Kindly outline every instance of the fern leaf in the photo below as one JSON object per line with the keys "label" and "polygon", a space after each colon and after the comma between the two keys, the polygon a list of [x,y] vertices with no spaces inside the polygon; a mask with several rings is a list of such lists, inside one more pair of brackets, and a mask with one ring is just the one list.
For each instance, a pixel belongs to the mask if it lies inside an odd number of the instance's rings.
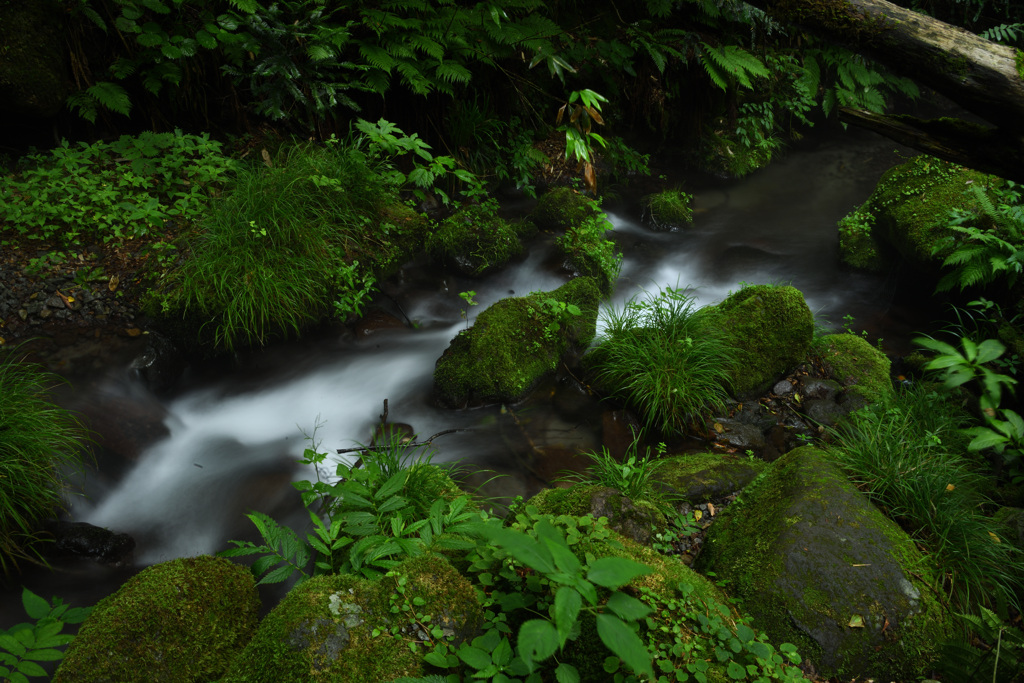
{"label": "fern leaf", "polygon": [[440,80],[447,83],[454,83],[465,84],[469,82],[471,78],[471,73],[467,68],[460,64],[454,63],[446,63],[442,62],[435,68],[435,76]]}
{"label": "fern leaf", "polygon": [[127,92],[120,85],[106,81],[101,81],[90,87],[86,91],[89,95],[93,97],[98,104],[116,113],[128,116],[131,109],[131,103]]}
{"label": "fern leaf", "polygon": [[423,35],[414,35],[410,37],[410,42],[414,48],[434,59],[439,60],[443,59],[445,54],[445,49],[439,43],[427,36]]}
{"label": "fern leaf", "polygon": [[327,45],[319,44],[311,44],[307,49],[307,56],[313,61],[323,61],[332,59],[336,57],[334,50]]}
{"label": "fern leaf", "polygon": [[[762,77],[767,77],[769,73],[768,69],[758,58],[737,45],[724,45],[716,48],[702,42],[703,49],[702,54],[710,59],[704,60],[706,71],[709,61],[715,63],[717,75],[727,74],[734,79],[742,86],[748,89],[753,89],[751,78]],[[721,87],[719,80],[712,76],[713,80]]]}
{"label": "fern leaf", "polygon": [[360,53],[367,63],[374,67],[390,75],[391,70],[397,66],[398,62],[382,47],[366,42],[362,42],[359,46]]}

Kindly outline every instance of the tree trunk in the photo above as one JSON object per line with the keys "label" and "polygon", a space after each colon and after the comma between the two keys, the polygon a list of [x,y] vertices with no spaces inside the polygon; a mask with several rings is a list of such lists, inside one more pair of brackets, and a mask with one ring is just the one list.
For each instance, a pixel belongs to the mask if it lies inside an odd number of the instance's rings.
{"label": "tree trunk", "polygon": [[869,128],[898,141],[946,159],[1024,182],[1024,89],[1024,53],[980,38],[975,34],[882,0],[747,0],[775,18],[867,54],[906,76],[939,92],[964,108],[997,127],[993,130],[949,121],[918,121],[908,117],[887,117],[848,109],[840,113],[844,120]]}

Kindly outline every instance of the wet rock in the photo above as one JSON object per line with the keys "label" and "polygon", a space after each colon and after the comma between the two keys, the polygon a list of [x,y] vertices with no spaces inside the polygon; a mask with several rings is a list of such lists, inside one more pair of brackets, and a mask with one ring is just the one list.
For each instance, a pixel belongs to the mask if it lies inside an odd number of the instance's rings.
{"label": "wet rock", "polygon": [[773,393],[779,396],[788,396],[793,393],[794,389],[793,385],[788,378],[787,379],[779,380],[772,388],[772,393]]}
{"label": "wet rock", "polygon": [[757,426],[750,424],[746,424],[734,419],[720,419],[715,422],[717,432],[719,425],[722,429],[718,436],[717,443],[741,451],[751,450],[759,451],[765,447],[765,441],[761,429]]}
{"label": "wet rock", "polygon": [[645,545],[650,545],[653,528],[664,528],[666,521],[663,512],[650,502],[633,500],[612,488],[592,483],[579,483],[567,489],[545,489],[531,499],[528,503],[536,506],[541,513],[559,515],[583,516],[590,514],[596,518],[607,517],[609,527],[627,538]]}
{"label": "wet rock", "polygon": [[170,434],[165,422],[167,415],[166,408],[148,391],[127,381],[109,378],[97,390],[88,402],[75,407],[91,430],[97,434],[97,444],[111,453],[126,459],[133,460],[148,446]]}
{"label": "wet rock", "polygon": [[94,560],[104,564],[119,566],[130,564],[135,546],[135,540],[127,534],[114,531],[83,522],[59,521],[51,521],[44,526],[45,530],[53,536],[55,543],[44,546],[47,554],[51,559],[85,558]]}
{"label": "wet rock", "polygon": [[406,330],[407,328],[404,322],[398,318],[390,314],[380,310],[374,310],[367,313],[367,315],[358,322],[355,327],[357,337],[364,338],[386,331]]}
{"label": "wet rock", "polygon": [[714,571],[719,579],[730,581],[736,598],[743,601],[744,609],[765,629],[772,642],[808,643],[799,652],[824,678],[894,680],[911,680],[937,656],[937,644],[954,633],[949,615],[929,584],[917,578],[914,569],[923,559],[907,534],[879,511],[817,448],[797,448],[773,464],[764,476],[756,481],[714,522],[697,563],[699,571]]}
{"label": "wet rock", "polygon": [[837,404],[834,400],[826,399],[812,399],[804,402],[804,411],[807,417],[815,423],[826,427],[835,425],[848,411]]}
{"label": "wet rock", "polygon": [[842,386],[837,382],[833,380],[815,378],[811,377],[803,377],[799,383],[799,392],[807,399],[817,399],[829,401],[833,400],[842,390]]}
{"label": "wet rock", "polygon": [[149,389],[155,393],[160,394],[172,389],[180,377],[186,366],[184,358],[175,345],[167,338],[159,334],[151,333],[148,337],[148,343],[146,349],[133,360],[130,367],[135,371]]}
{"label": "wet rock", "polygon": [[59,295],[54,295],[47,298],[45,302],[46,306],[57,309],[61,309],[65,308],[65,302]]}
{"label": "wet rock", "polygon": [[640,433],[641,427],[635,414],[628,410],[609,410],[603,412],[601,416],[602,426],[602,444],[617,461],[622,459],[635,440],[635,435]]}

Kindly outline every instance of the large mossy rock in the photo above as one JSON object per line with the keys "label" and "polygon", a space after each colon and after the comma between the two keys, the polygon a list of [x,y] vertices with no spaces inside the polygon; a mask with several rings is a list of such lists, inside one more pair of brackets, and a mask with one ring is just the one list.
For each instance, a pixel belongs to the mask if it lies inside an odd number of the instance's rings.
{"label": "large mossy rock", "polygon": [[[419,632],[407,613],[392,614],[392,595],[398,599],[398,604],[423,602],[415,607],[415,612],[431,615],[430,625],[441,628],[446,640],[457,647],[462,641],[475,637],[482,621],[482,612],[471,584],[440,556],[423,556],[406,561],[395,568],[395,574],[373,581],[348,575],[324,575],[310,579],[293,589],[277,607],[262,621],[256,634],[220,683],[363,683],[392,680],[404,676],[416,677],[425,674],[422,653],[410,650],[409,642],[427,640],[431,635]],[[403,582],[404,599],[399,590],[399,581]]]}
{"label": "large mossy rock", "polygon": [[664,528],[666,524],[664,509],[654,501],[647,499],[634,500],[609,487],[594,483],[578,483],[568,488],[551,488],[543,490],[530,499],[529,504],[534,505],[542,514],[563,515],[581,517],[589,514],[596,518],[606,517],[610,528],[625,537],[644,545],[649,545],[654,530]]}
{"label": "large mossy rock", "polygon": [[[436,363],[434,374],[435,395],[442,404],[454,407],[476,406],[494,403],[514,403],[522,400],[543,376],[554,371],[565,355],[575,349],[584,347],[594,338],[600,293],[592,278],[576,278],[555,290],[500,300],[481,313],[472,327],[459,333]],[[576,316],[568,310],[569,305],[577,307],[580,313]]]}
{"label": "large mossy rock", "polygon": [[812,352],[819,356],[829,372],[830,378],[840,383],[847,394],[859,396],[861,400],[857,403],[873,403],[890,396],[894,393],[891,377],[891,363],[883,353],[860,336],[844,333],[825,336],[816,341]]}
{"label": "large mossy rock", "polygon": [[981,212],[976,199],[968,190],[973,183],[981,186],[1004,183],[1001,179],[922,154],[890,169],[883,174],[870,198],[860,207],[839,222],[840,248],[842,261],[859,269],[884,270],[898,259],[922,270],[937,272],[948,251],[932,254],[941,239],[952,233],[948,228],[950,209],[957,208]]}
{"label": "large mossy rock", "polygon": [[536,233],[536,227],[528,221],[508,222],[496,214],[497,205],[483,204],[464,207],[439,223],[427,238],[426,247],[431,254],[459,272],[467,275],[478,276],[503,265],[524,252],[522,240]]}
{"label": "large mossy rock", "polygon": [[951,635],[950,618],[931,587],[922,581],[922,557],[907,534],[878,511],[817,448],[799,447],[779,459],[720,515],[710,530],[697,566],[700,571],[714,571],[719,579],[727,581],[732,593],[773,641],[793,642],[822,678],[894,680],[915,680],[934,660],[938,643]]}
{"label": "large mossy rock", "polygon": [[589,276],[594,278],[601,293],[607,296],[612,292],[620,270],[621,254],[617,253],[615,243],[607,239],[606,235],[613,227],[598,203],[567,187],[552,190],[541,197],[530,217],[539,228],[558,234],[556,245],[564,257],[562,269],[573,277]]}
{"label": "large mossy rock", "polygon": [[802,361],[812,340],[814,324],[813,316],[800,291],[790,286],[755,285],[745,287],[709,309],[705,324],[721,332],[737,352],[736,360],[730,369],[731,388],[734,395],[741,396],[762,391],[767,388],[779,377]]}
{"label": "large mossy rock", "polygon": [[250,571],[225,559],[203,556],[174,560],[149,567],[128,581],[115,593],[98,604],[70,645],[53,679],[57,683],[153,683],[203,683],[220,678],[252,636],[257,626],[259,600]]}
{"label": "large mossy rock", "polygon": [[733,455],[714,453],[677,455],[665,459],[652,478],[667,495],[681,499],[694,505],[725,497],[744,488],[760,474],[768,465],[763,460],[743,458]]}

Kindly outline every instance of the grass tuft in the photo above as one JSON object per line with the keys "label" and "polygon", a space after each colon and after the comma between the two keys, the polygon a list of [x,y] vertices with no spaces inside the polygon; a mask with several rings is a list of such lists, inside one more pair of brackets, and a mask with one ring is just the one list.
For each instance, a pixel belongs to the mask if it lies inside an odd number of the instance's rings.
{"label": "grass tuft", "polygon": [[72,414],[54,404],[47,395],[58,378],[36,366],[27,362],[13,349],[0,349],[0,570],[8,575],[20,560],[38,561],[39,522],[54,515],[64,507],[62,468],[81,468],[85,441],[85,430]]}
{"label": "grass tuft", "polygon": [[588,354],[587,363],[601,390],[628,403],[638,411],[646,428],[654,427],[666,434],[681,433],[696,419],[708,411],[723,407],[728,396],[729,372],[735,357],[734,349],[708,326],[702,329],[703,309],[696,309],[693,299],[680,289],[667,288],[644,299],[631,298],[622,309],[604,313],[605,328],[595,348]]}

